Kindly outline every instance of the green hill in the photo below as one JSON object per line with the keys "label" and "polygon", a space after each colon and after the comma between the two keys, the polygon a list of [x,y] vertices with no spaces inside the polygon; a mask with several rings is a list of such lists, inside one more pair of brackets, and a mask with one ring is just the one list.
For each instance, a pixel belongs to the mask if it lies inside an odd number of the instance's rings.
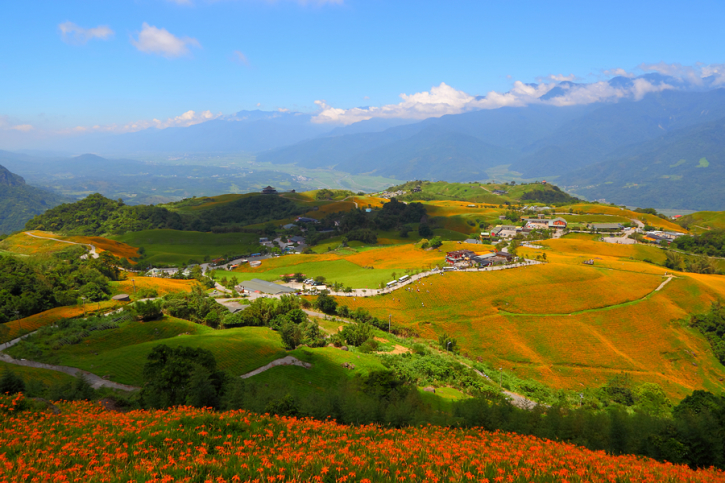
{"label": "green hill", "polygon": [[0,234],[5,234],[22,229],[28,220],[63,202],[65,198],[50,192],[27,185],[22,177],[12,173],[0,165]]}

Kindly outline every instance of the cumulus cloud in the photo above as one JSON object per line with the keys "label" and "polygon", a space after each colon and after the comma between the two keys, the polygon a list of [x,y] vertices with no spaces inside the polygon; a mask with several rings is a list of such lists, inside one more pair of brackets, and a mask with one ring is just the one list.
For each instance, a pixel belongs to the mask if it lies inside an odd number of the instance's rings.
{"label": "cumulus cloud", "polygon": [[147,53],[156,54],[169,58],[184,56],[190,54],[189,47],[201,47],[200,43],[194,38],[188,37],[178,37],[172,34],[165,29],[152,26],[144,22],[137,39],[131,38],[131,42],[139,51]]}
{"label": "cumulus cloud", "polygon": [[[665,82],[652,82],[643,78],[638,78],[625,85],[612,85],[606,81],[576,84],[567,83],[575,77],[558,75],[544,77],[545,81],[534,85],[515,80],[511,89],[504,93],[492,91],[483,96],[475,96],[456,89],[444,83],[433,87],[428,91],[409,95],[400,94],[401,102],[388,105],[346,109],[331,106],[324,100],[314,101],[319,110],[312,120],[318,123],[337,123],[346,125],[373,118],[396,118],[421,119],[484,109],[494,109],[507,106],[523,106],[533,104],[542,104],[560,106],[583,105],[606,101],[613,102],[622,99],[641,100],[646,94],[677,88]],[[712,69],[714,75],[723,75],[725,82],[725,68]],[[542,98],[554,88],[558,88],[552,95]],[[610,75],[622,73],[617,70],[612,70]]]}
{"label": "cumulus cloud", "polygon": [[524,105],[529,101],[534,100],[549,91],[554,85],[530,85],[517,81],[511,91],[502,94],[493,91],[484,97],[477,97],[456,89],[444,83],[433,87],[429,91],[412,94],[399,94],[403,102],[377,107],[344,109],[332,107],[324,100],[314,101],[321,111],[313,118],[313,122],[324,123],[330,122],[348,124],[373,118],[400,118],[421,119],[459,113],[471,110],[496,108],[506,106]]}
{"label": "cumulus cloud", "polygon": [[32,125],[28,124],[22,124],[18,125],[12,126],[9,128],[11,129],[22,132],[27,132],[33,130],[34,128]]}
{"label": "cumulus cloud", "polygon": [[63,41],[70,44],[79,45],[87,43],[90,40],[96,38],[106,40],[110,38],[114,35],[114,31],[107,26],[103,25],[92,28],[83,28],[69,21],[59,24],[58,27],[61,33],[61,37]]}
{"label": "cumulus cloud", "polygon": [[232,58],[234,62],[247,67],[251,67],[248,59],[245,54],[238,50],[234,50]]}

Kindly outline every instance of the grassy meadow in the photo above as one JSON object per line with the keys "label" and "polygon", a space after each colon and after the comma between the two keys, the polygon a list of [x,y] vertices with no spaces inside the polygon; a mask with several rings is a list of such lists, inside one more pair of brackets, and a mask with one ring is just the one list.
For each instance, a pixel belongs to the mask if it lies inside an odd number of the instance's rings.
{"label": "grassy meadow", "polygon": [[112,237],[116,240],[137,248],[143,247],[146,252],[148,264],[175,264],[186,263],[190,260],[202,261],[207,257],[212,259],[228,254],[246,254],[254,252],[259,248],[258,241],[259,236],[255,234],[243,233],[210,233],[170,230],[148,230],[136,232],[130,232],[123,235]]}

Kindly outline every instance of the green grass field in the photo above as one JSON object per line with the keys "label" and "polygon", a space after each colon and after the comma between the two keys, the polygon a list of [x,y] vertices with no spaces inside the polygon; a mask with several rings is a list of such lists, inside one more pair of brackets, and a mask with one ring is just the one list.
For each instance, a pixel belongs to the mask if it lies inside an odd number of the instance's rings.
{"label": "green grass field", "polygon": [[10,364],[0,361],[0,377],[7,371],[10,371],[21,377],[25,382],[32,381],[39,381],[47,385],[58,383],[66,383],[74,380],[74,377],[64,373],[45,369],[41,369]]}
{"label": "green grass field", "polygon": [[241,375],[285,355],[279,335],[270,329],[261,327],[250,327],[222,330],[213,330],[207,327],[178,319],[166,318],[158,321],[144,323],[128,322],[119,329],[93,335],[82,343],[75,346],[67,346],[57,352],[62,364],[80,368],[101,375],[109,375],[110,379],[124,384],[139,385],[143,383],[142,374],[143,366],[154,345],[165,344],[172,347],[185,346],[205,348],[213,353],[220,369],[227,370],[234,375]]}
{"label": "green grass field", "polygon": [[725,212],[701,211],[684,216],[677,220],[677,225],[686,226],[692,231],[696,233],[701,233],[713,229],[725,229]]}
{"label": "green grass field", "polygon": [[258,251],[258,235],[246,233],[222,233],[218,234],[187,231],[165,230],[149,230],[128,233],[113,238],[136,247],[143,247],[146,251],[149,263],[170,264],[186,263],[190,260],[203,261],[206,256],[212,259],[226,255],[246,254]]}
{"label": "green grass field", "polygon": [[[232,272],[220,270],[215,272],[215,278],[236,276],[240,282],[257,278],[269,281],[278,281],[283,274],[302,273],[309,277],[324,276],[328,282],[339,282],[354,288],[378,288],[381,282],[388,282],[393,279],[392,273],[403,274],[403,269],[365,269],[360,266],[346,260],[337,260],[312,262],[274,268],[264,272]],[[264,260],[261,268],[264,269]],[[293,254],[286,258],[294,257]]]}

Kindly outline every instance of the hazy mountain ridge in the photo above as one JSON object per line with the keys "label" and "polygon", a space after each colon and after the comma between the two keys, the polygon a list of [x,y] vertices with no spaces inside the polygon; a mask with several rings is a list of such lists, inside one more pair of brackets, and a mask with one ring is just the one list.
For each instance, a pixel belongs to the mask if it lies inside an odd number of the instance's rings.
{"label": "hazy mountain ridge", "polygon": [[579,194],[592,199],[604,198],[619,203],[637,206],[651,205],[663,208],[686,208],[696,210],[721,210],[725,208],[725,192],[722,188],[725,177],[725,117],[718,120],[679,129],[652,140],[623,148],[614,153],[612,159],[577,170],[563,176],[559,182]]}
{"label": "hazy mountain ridge", "polygon": [[48,191],[27,185],[22,177],[11,172],[3,166],[0,166],[0,234],[6,234],[23,228],[27,220],[43,212],[68,200],[68,199]]}

